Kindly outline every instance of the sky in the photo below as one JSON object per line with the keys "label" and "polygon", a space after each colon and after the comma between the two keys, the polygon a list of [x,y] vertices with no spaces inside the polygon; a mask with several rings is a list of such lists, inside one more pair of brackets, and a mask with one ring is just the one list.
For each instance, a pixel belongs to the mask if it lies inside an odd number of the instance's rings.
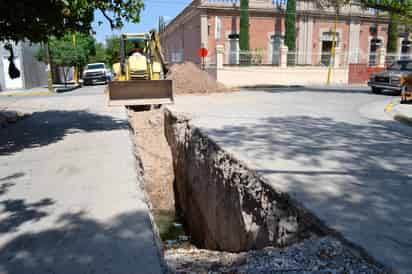
{"label": "sky", "polygon": [[[141,14],[141,19],[139,24],[127,23],[126,22],[122,30],[111,30],[111,29],[107,21],[100,12],[95,12],[95,19],[93,24],[93,28],[96,33],[95,37],[98,42],[104,42],[106,37],[114,34],[118,34],[126,32],[132,33],[141,32],[148,32],[150,29],[155,28],[157,29],[159,16],[163,16],[166,22],[171,20],[191,2],[190,0],[144,0],[145,7]],[[103,24],[99,26],[97,22],[103,21]]]}

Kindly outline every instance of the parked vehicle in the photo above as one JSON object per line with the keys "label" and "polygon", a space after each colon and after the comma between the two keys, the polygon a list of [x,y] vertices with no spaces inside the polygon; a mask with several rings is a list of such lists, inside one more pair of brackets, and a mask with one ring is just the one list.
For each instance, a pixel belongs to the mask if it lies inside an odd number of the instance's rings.
{"label": "parked vehicle", "polygon": [[379,93],[384,90],[388,90],[393,91],[400,94],[405,92],[406,86],[406,80],[408,77],[412,77],[412,60],[399,60],[394,63],[387,68],[384,72],[377,73],[372,75],[369,80],[368,84],[372,89],[372,93]]}
{"label": "parked vehicle", "polygon": [[86,66],[83,72],[83,83],[86,85],[102,83],[106,85],[109,80],[110,75],[107,74],[108,69],[104,63],[91,63]]}

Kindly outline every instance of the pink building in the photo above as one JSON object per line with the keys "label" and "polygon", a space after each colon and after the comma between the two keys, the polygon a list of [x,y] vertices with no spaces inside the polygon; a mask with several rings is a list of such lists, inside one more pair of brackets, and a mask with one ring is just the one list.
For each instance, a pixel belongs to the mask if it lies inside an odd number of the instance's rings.
{"label": "pink building", "polygon": [[[208,63],[216,63],[216,46],[223,47],[223,64],[228,65],[234,65],[239,63],[239,0],[195,0],[169,23],[161,33],[162,45],[170,62],[192,61],[200,64],[200,59],[197,55],[198,48],[205,47],[209,50]],[[377,16],[375,11],[362,9],[358,1],[354,1],[351,5],[344,7],[340,14],[337,29],[337,50],[341,55],[340,62],[351,63],[368,63],[373,66],[378,62],[377,55],[379,48],[386,48],[388,24],[388,18],[384,16]],[[298,0],[296,26],[297,32],[296,51],[288,54],[295,54],[297,65],[325,65],[329,63],[330,51],[332,45],[335,14],[332,9],[323,9],[313,0]],[[256,64],[278,65],[280,60],[279,55],[280,49],[283,45],[284,33],[284,21],[286,5],[286,0],[249,0],[250,28],[250,48],[254,55]],[[400,37],[399,42],[399,50],[409,54],[409,44]]]}

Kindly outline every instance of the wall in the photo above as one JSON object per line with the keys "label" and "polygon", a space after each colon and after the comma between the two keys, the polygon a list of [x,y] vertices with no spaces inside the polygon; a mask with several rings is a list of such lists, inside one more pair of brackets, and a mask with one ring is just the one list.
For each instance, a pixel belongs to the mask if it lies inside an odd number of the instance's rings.
{"label": "wall", "polygon": [[[275,17],[271,16],[257,15],[252,13],[249,20],[250,42],[250,49],[254,50],[258,49],[263,51],[263,60],[268,61],[268,54],[270,54],[270,36],[276,34],[280,34],[284,33],[284,17],[278,14]],[[208,44],[209,51],[211,55],[215,54],[215,49],[217,45],[223,45],[227,48],[229,46],[228,42],[229,40],[227,36],[232,33],[239,33],[239,14],[235,12],[228,12],[208,11],[208,23],[209,27]],[[221,24],[220,39],[216,40],[215,38],[216,16],[220,17]],[[227,63],[228,59],[224,61]]]}
{"label": "wall", "polygon": [[374,67],[370,67],[369,68],[367,64],[350,64],[349,67],[349,73],[348,80],[349,84],[366,84],[372,74],[384,71],[386,69],[384,68]]}
{"label": "wall", "polygon": [[[322,40],[321,40],[323,32],[333,31],[334,25],[334,20],[322,19],[322,21],[316,19],[314,23],[313,30],[313,35],[312,39],[313,43],[312,56],[312,64],[319,65],[321,60],[322,44]],[[339,22],[337,25],[337,31],[340,37],[340,41],[339,46],[344,52],[348,50],[349,46],[349,25],[345,22]]]}
{"label": "wall", "polygon": [[[328,69],[321,67],[289,67],[285,68],[273,67],[257,66],[240,67],[224,66],[224,68],[217,71],[217,80],[228,86],[244,86],[267,85],[299,85],[322,84],[326,83]],[[331,81],[332,84],[348,84],[348,69],[333,69]]]}
{"label": "wall", "polygon": [[35,56],[37,52],[41,45],[35,44],[31,44],[26,42],[21,44],[22,52],[22,57],[24,77],[24,88],[30,88],[42,86],[47,84],[47,76],[46,67],[45,63],[38,61]]}
{"label": "wall", "polygon": [[197,53],[200,47],[201,43],[201,38],[200,13],[198,11],[187,14],[184,18],[179,19],[173,26],[173,27],[162,33],[161,34],[161,40],[163,49],[165,53],[166,58],[170,61],[174,62],[176,60],[172,60],[172,55],[181,52],[182,54],[182,61],[190,61],[196,63],[200,63],[200,59]]}

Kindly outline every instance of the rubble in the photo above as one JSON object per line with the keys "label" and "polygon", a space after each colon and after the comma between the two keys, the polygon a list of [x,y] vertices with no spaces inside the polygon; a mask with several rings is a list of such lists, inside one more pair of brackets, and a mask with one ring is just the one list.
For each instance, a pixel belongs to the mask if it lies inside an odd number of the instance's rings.
{"label": "rubble", "polygon": [[200,249],[193,246],[167,249],[165,252],[165,259],[170,271],[174,273],[277,273],[299,274],[330,273],[336,274],[357,273],[371,274],[385,273],[383,269],[369,262],[364,259],[351,249],[338,240],[330,236],[319,238],[312,238],[286,248],[280,248],[268,247],[264,249],[238,253],[233,253]]}

